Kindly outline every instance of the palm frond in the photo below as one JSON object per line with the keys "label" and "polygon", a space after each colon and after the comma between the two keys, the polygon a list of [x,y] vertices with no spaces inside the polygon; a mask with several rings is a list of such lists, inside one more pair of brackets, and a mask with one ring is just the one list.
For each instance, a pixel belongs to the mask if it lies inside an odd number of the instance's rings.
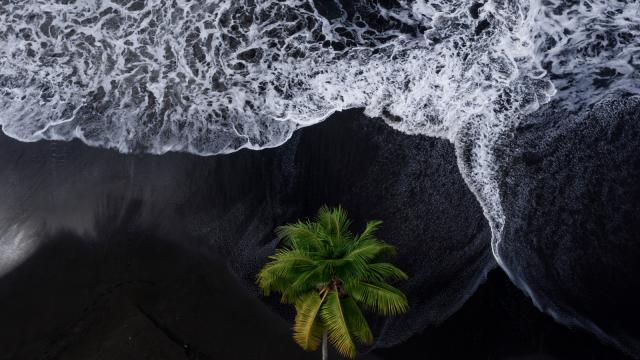
{"label": "palm frond", "polygon": [[356,355],[356,347],[349,330],[340,297],[336,290],[331,290],[327,295],[326,299],[321,309],[320,313],[324,326],[327,330],[329,339],[339,353],[349,358],[354,358]]}
{"label": "palm frond", "polygon": [[367,239],[359,239],[344,258],[347,259],[360,259],[365,262],[370,262],[375,260],[384,255],[395,255],[395,249],[393,246],[376,239],[369,238]]}
{"label": "palm frond", "polygon": [[294,327],[294,340],[305,350],[316,350],[321,342],[322,331],[326,331],[332,344],[340,354],[352,358],[356,356],[356,341],[366,344],[373,342],[373,336],[362,310],[371,310],[384,315],[394,315],[406,312],[408,308],[407,297],[400,291],[385,281],[405,280],[408,276],[397,267],[382,259],[386,256],[395,254],[394,247],[378,239],[375,234],[382,221],[369,221],[361,234],[354,236],[349,229],[351,223],[343,207],[329,208],[324,206],[318,212],[314,221],[300,221],[278,227],[275,231],[285,246],[277,251],[257,275],[256,281],[266,295],[273,291],[281,293],[281,302],[294,304],[297,312]]}
{"label": "palm frond", "polygon": [[406,296],[399,290],[394,287],[383,282],[375,281],[361,281],[356,284],[348,284],[346,292],[353,297],[357,303],[366,309],[377,312],[383,315],[395,315],[403,313],[408,309],[408,302]]}
{"label": "palm frond", "polygon": [[390,280],[394,281],[401,280],[407,280],[408,278],[407,274],[397,267],[389,263],[374,263],[372,264],[367,264],[367,267],[365,276],[365,280],[370,280],[383,281]]}
{"label": "palm frond", "polygon": [[319,312],[323,303],[327,293],[325,292],[322,297],[316,292],[309,292],[297,305],[297,313],[295,318],[293,330],[294,332],[293,338],[304,350],[313,351],[317,349],[320,343],[323,329],[322,326],[322,321],[319,316]]}
{"label": "palm frond", "polygon": [[367,276],[370,272],[368,269],[368,264],[363,258],[357,257],[347,259],[343,259],[339,262],[333,267],[334,273],[342,282],[346,283],[350,283],[359,281],[367,278]]}
{"label": "palm frond", "polygon": [[370,239],[377,240],[377,239],[374,234],[378,229],[383,222],[379,220],[374,220],[367,222],[367,223],[362,233],[359,234],[356,240],[368,240]]}
{"label": "palm frond", "polygon": [[352,239],[352,235],[349,231],[349,228],[352,222],[348,219],[346,211],[342,207],[330,208],[323,206],[318,212],[317,217],[317,221],[320,226],[328,236],[328,239],[332,246],[336,246]]}
{"label": "palm frond", "polygon": [[347,297],[342,299],[345,317],[349,330],[360,343],[367,345],[373,343],[373,335],[367,322],[359,307],[352,297]]}
{"label": "palm frond", "polygon": [[326,264],[320,262],[313,268],[301,273],[294,279],[290,279],[289,283],[282,293],[282,303],[295,303],[297,299],[298,299],[306,293],[312,291],[317,291],[318,285],[323,285],[327,283],[331,280],[331,273],[326,270]]}
{"label": "palm frond", "polygon": [[279,238],[284,240],[286,244],[295,249],[314,251],[321,251],[324,245],[319,237],[318,227],[316,223],[298,221],[298,222],[291,224],[283,225],[276,228],[276,233]]}
{"label": "palm frond", "polygon": [[263,291],[265,295],[269,295],[272,290],[280,291],[285,283],[295,278],[306,270],[310,270],[314,268],[317,263],[305,252],[300,250],[290,249],[278,249],[275,255],[270,257],[271,261],[266,264],[260,271],[256,277],[256,281]]}

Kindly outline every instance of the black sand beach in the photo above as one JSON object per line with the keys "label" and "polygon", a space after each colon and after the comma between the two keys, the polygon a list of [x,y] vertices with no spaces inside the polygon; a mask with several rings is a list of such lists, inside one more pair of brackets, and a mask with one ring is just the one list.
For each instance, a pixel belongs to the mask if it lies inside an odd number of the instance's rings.
{"label": "black sand beach", "polygon": [[564,327],[540,311],[496,268],[483,286],[486,274],[496,266],[489,247],[490,231],[479,206],[458,172],[452,145],[444,140],[400,134],[378,120],[365,118],[358,110],[336,114],[324,123],[300,130],[282,147],[257,152],[244,150],[230,155],[203,157],[184,154],[148,155],[126,155],[73,142],[20,143],[0,136],[0,182],[2,232],[22,233],[18,241],[2,243],[5,267],[0,275],[1,359],[279,359],[318,358],[319,354],[304,354],[290,339],[291,310],[277,304],[277,298],[261,299],[253,282],[256,271],[278,244],[272,229],[279,224],[312,215],[319,206],[341,204],[351,213],[357,228],[372,217],[385,221],[379,237],[398,246],[398,264],[410,274],[411,280],[400,286],[407,294],[412,308],[406,316],[387,320],[371,318],[377,340],[375,353],[362,358],[405,358],[416,351],[429,359],[480,358],[621,359],[625,357],[590,334]]}
{"label": "black sand beach", "polygon": [[[636,0],[454,0],[0,0],[0,360],[65,359],[81,360],[160,359],[319,359],[322,354],[301,352],[299,345],[313,348],[322,330],[338,352],[366,359],[450,359],[477,360],[528,359],[597,360],[640,359],[640,2]],[[259,291],[255,276],[282,244],[273,229],[318,214],[328,215],[307,235],[291,240],[302,254],[261,272],[261,288],[295,296],[297,309]],[[375,235],[398,250],[393,267],[378,261],[390,249],[371,240],[347,242],[346,218],[353,221],[350,231],[361,234],[369,220],[383,221]],[[394,316],[359,315],[359,308]],[[398,291],[375,282],[392,280]],[[294,313],[297,317],[296,342],[292,340]]]}

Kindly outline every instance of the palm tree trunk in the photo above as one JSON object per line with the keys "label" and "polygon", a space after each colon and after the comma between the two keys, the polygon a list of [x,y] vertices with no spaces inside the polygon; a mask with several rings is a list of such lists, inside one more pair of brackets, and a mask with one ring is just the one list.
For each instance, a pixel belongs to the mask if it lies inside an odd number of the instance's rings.
{"label": "palm tree trunk", "polygon": [[323,333],[322,346],[322,360],[327,360],[328,358],[328,351],[327,336],[327,332],[326,329]]}

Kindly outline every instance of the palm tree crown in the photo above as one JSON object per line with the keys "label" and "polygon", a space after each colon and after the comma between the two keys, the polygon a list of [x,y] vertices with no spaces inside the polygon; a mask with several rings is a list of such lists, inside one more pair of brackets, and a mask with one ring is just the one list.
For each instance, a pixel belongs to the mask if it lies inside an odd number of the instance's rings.
{"label": "palm tree crown", "polygon": [[373,311],[383,315],[393,315],[404,313],[408,306],[406,297],[401,291],[388,284],[388,280],[407,280],[407,275],[397,267],[384,261],[384,257],[395,254],[395,248],[376,238],[374,233],[382,221],[369,221],[362,233],[355,235],[349,231],[350,224],[345,211],[340,207],[330,209],[324,206],[319,210],[315,221],[299,222],[278,227],[275,231],[284,242],[284,247],[277,250],[257,276],[257,283],[267,296],[273,291],[281,293],[281,302],[295,305],[297,312],[294,325],[294,339],[304,350],[316,350],[320,344],[321,339],[325,333],[338,352],[352,359],[356,354],[356,341],[369,345],[374,339],[361,309]]}

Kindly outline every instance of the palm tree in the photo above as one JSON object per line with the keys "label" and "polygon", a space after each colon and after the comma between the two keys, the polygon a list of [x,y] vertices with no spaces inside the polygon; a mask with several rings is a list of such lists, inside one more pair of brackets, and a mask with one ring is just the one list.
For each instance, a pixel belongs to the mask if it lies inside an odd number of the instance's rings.
{"label": "palm tree", "polygon": [[297,312],[293,329],[293,338],[304,350],[315,351],[322,341],[322,359],[327,360],[327,337],[340,354],[353,359],[356,355],[356,341],[363,344],[371,344],[374,338],[361,309],[368,310],[384,315],[397,315],[405,312],[408,307],[407,299],[401,291],[387,283],[388,280],[405,280],[408,276],[397,267],[384,261],[384,257],[395,254],[394,248],[373,236],[382,221],[369,221],[361,234],[355,235],[349,231],[350,224],[345,211],[340,207],[330,209],[325,206],[318,211],[315,221],[299,222],[278,227],[276,232],[285,245],[277,251],[257,275],[257,283],[267,297],[272,291],[281,293],[281,302],[295,305]]}

